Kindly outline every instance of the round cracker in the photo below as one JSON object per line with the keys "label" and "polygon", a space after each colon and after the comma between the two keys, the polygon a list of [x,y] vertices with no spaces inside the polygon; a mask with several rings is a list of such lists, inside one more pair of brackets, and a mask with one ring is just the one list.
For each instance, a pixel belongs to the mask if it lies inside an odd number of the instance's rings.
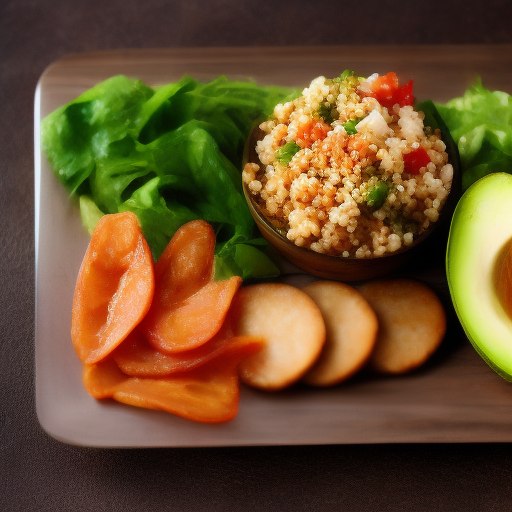
{"label": "round cracker", "polygon": [[309,296],[298,288],[283,283],[264,283],[247,286],[238,291],[233,302],[232,311],[236,334],[260,337],[265,340],[265,346],[261,351],[243,360],[239,366],[240,377],[247,385],[266,390],[277,390],[288,386],[299,380],[318,358],[325,341],[325,324],[320,310]]}
{"label": "round cracker", "polygon": [[319,358],[303,378],[304,382],[316,386],[330,386],[341,382],[349,378],[364,366],[371,354],[375,344],[378,327],[377,316],[365,298],[353,287],[339,282],[329,281],[318,281],[303,288],[303,291],[311,297],[320,309],[326,325],[326,341]]}
{"label": "round cracker", "polygon": [[379,322],[379,328],[376,344],[369,361],[371,367],[379,373],[394,374],[405,373],[421,366],[436,350],[444,337],[446,330],[446,315],[443,307],[437,295],[426,285],[418,281],[407,279],[387,279],[368,282],[358,288],[375,311]]}

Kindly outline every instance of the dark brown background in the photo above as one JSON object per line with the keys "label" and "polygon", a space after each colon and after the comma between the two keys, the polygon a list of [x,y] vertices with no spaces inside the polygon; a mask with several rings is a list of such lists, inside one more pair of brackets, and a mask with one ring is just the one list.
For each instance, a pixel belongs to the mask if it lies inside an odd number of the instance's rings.
{"label": "dark brown background", "polygon": [[33,97],[38,78],[50,63],[68,53],[119,48],[209,46],[274,45],[512,43],[511,12],[509,0],[492,0],[461,6],[463,2],[388,2],[369,0],[362,2],[293,1],[189,0],[185,2],[109,0],[3,0],[0,4],[0,482],[0,509],[5,511],[224,510],[512,510],[512,448],[509,444],[401,445],[194,449],[112,450],[79,448],[58,443],[43,432],[37,421],[34,404],[34,272]]}

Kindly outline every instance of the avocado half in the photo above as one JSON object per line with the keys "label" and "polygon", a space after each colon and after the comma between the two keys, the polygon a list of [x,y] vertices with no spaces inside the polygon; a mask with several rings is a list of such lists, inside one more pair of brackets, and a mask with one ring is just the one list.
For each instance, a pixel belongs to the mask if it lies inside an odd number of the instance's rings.
{"label": "avocado half", "polygon": [[469,340],[480,355],[497,373],[508,381],[512,381],[512,286],[512,206],[512,175],[501,173],[495,173],[482,178],[473,184],[464,194],[456,206],[452,219],[447,246],[446,269],[449,288],[455,311]]}

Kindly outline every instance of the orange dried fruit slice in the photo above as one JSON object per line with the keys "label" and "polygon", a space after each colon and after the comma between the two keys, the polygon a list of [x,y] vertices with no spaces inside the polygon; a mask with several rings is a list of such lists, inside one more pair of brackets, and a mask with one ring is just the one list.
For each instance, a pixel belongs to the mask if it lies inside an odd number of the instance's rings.
{"label": "orange dried fruit slice", "polygon": [[130,212],[102,216],[93,233],[78,275],[73,301],[71,331],[71,336],[74,347],[81,361],[88,364],[100,361],[119,345],[140,322],[150,308],[154,290],[154,271],[152,254],[139,226],[136,216]]}
{"label": "orange dried fruit slice", "polygon": [[185,372],[176,373],[168,377],[156,378],[130,377],[124,374],[112,358],[93,365],[85,365],[83,379],[86,390],[97,399],[111,398],[123,403],[144,408],[162,410],[190,420],[207,423],[218,423],[228,421],[234,418],[238,412],[239,398],[239,382],[237,367],[240,361],[261,349],[262,340],[246,337],[230,350],[195,369]]}
{"label": "orange dried fruit slice", "polygon": [[149,312],[144,322],[145,332],[148,340],[155,348],[164,352],[173,353],[197,348],[212,338],[220,329],[225,319],[234,296],[242,281],[238,275],[223,281],[211,281],[193,295],[182,301],[164,309],[159,306]]}

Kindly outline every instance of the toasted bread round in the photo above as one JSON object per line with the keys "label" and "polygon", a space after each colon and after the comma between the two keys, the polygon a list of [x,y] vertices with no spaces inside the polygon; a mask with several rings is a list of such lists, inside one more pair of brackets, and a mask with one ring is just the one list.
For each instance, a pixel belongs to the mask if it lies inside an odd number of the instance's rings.
{"label": "toasted bread round", "polygon": [[385,279],[366,283],[359,287],[359,290],[375,311],[379,322],[377,341],[369,362],[371,367],[379,373],[392,374],[399,374],[407,372],[419,367],[433,354],[440,344],[446,331],[446,315],[443,307],[437,295],[426,285],[418,281],[407,279]]}
{"label": "toasted bread round", "polygon": [[299,289],[286,284],[274,283],[264,283],[248,286],[240,289],[234,299],[231,313],[236,335],[246,335],[260,337],[265,340],[264,348],[259,352],[243,360],[239,366],[241,380],[249,385],[264,390],[280,390],[298,381],[317,359],[324,344],[326,330],[322,315],[318,307],[308,295]]}
{"label": "toasted bread round", "polygon": [[353,287],[339,282],[329,281],[318,281],[303,288],[304,292],[308,294],[320,308],[326,325],[326,341],[319,358],[303,378],[304,382],[316,386],[330,386],[346,380],[364,366],[371,354],[375,344],[378,327],[376,314],[362,295]]}

